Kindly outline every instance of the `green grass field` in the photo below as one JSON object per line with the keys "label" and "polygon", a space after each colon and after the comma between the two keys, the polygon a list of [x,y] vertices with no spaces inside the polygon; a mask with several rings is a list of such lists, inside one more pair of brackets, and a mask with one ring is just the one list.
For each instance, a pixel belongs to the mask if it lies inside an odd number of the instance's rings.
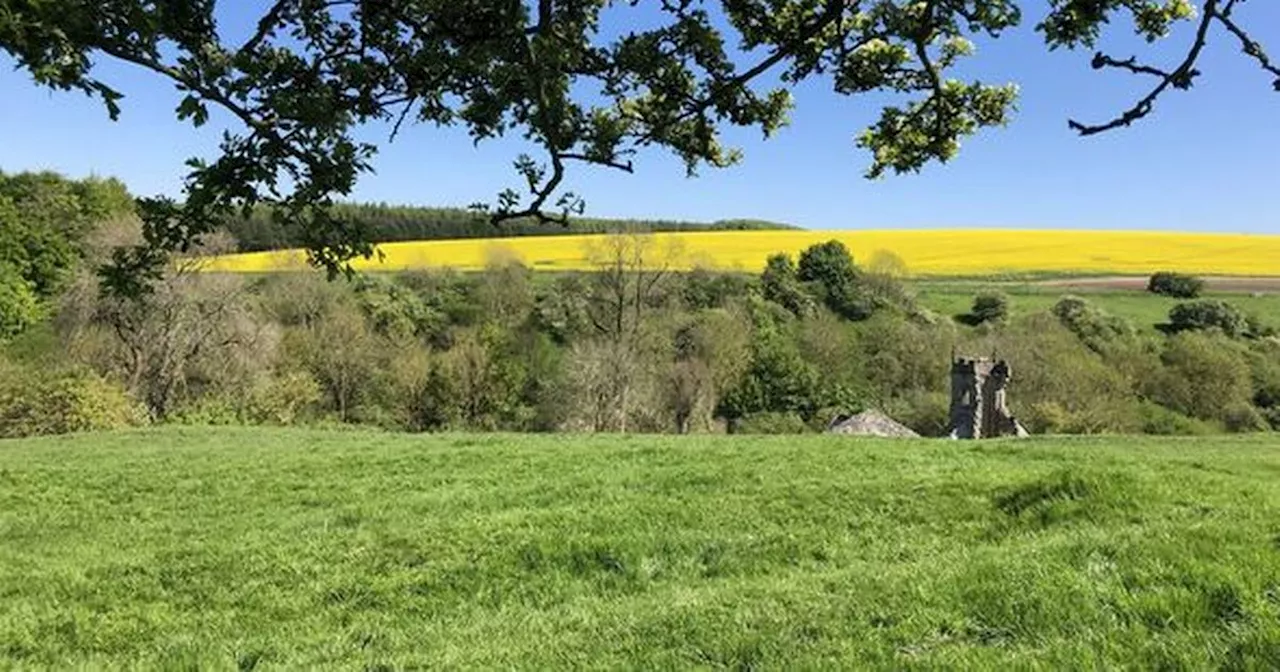
{"label": "green grass field", "polygon": [[[1065,295],[1072,294],[1083,297],[1103,310],[1129,320],[1139,329],[1150,331],[1157,325],[1167,322],[1169,311],[1182,300],[1150,294],[1144,291],[1124,290],[1077,290],[1026,283],[1007,283],[972,281],[955,281],[939,282],[923,281],[910,284],[922,306],[948,317],[970,312],[975,294],[995,289],[1009,296],[1011,312],[1016,316],[1048,310]],[[1208,292],[1202,298],[1223,300],[1236,306],[1246,313],[1260,317],[1265,323],[1280,325],[1280,293],[1270,292],[1256,296],[1242,292]]]}
{"label": "green grass field", "polygon": [[869,440],[816,436],[786,438],[454,435],[420,436],[335,431],[167,428],[140,432],[0,442],[0,667],[41,668],[359,669],[518,668],[1043,668],[1276,668],[1280,663],[1280,445],[1275,436],[1181,440],[1138,438],[1037,439],[978,443]]}

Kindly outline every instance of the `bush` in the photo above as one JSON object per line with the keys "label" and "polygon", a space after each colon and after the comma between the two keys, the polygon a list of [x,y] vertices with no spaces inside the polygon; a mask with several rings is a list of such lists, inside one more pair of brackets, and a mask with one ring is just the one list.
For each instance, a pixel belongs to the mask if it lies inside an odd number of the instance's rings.
{"label": "bush", "polygon": [[814,304],[812,299],[804,290],[797,278],[797,268],[787,254],[775,254],[768,257],[765,268],[761,276],[761,287],[764,299],[782,306],[796,316],[804,316],[813,312]]}
{"label": "bush", "polygon": [[1268,408],[1261,410],[1261,414],[1273,430],[1280,431],[1280,408]]}
{"label": "bush", "polygon": [[1123,375],[1088,348],[1053,316],[1046,313],[1037,313],[1014,321],[975,350],[982,352],[995,351],[1012,366],[1012,377],[1009,387],[1009,403],[1014,413],[1031,433],[1119,433],[1135,431],[1138,424],[1132,389]]}
{"label": "bush", "polygon": [[1204,289],[1204,281],[1197,277],[1171,272],[1158,272],[1151,276],[1148,283],[1147,291],[1152,293],[1179,298],[1197,298]]}
{"label": "bush", "polygon": [[802,358],[794,341],[788,336],[771,335],[756,339],[751,362],[740,379],[724,393],[717,408],[717,415],[732,421],[765,412],[791,413],[809,419],[819,406],[821,376],[818,370]]}
{"label": "bush", "polygon": [[955,344],[955,328],[952,324],[930,325],[908,320],[892,312],[883,312],[858,325],[857,345],[861,351],[862,369],[870,395],[869,401],[896,413],[898,409],[889,407],[890,401],[916,391],[934,391],[947,388],[949,364],[947,354]]}
{"label": "bush", "polygon": [[1237,407],[1248,404],[1253,395],[1251,372],[1240,345],[1223,337],[1190,332],[1176,335],[1167,339],[1161,358],[1164,367],[1154,376],[1144,382],[1146,396],[1160,404],[1184,414],[1202,419],[1226,422],[1229,415],[1238,414]]}
{"label": "bush", "polygon": [[123,389],[93,374],[79,371],[63,371],[53,375],[7,366],[0,377],[0,439],[116,429],[145,423],[146,413],[127,396]]}
{"label": "bush", "polygon": [[309,374],[300,370],[269,377],[262,381],[251,390],[245,412],[246,419],[257,424],[270,424],[286,426],[299,423],[315,415],[324,395],[323,387]]}
{"label": "bush", "polygon": [[1269,423],[1266,417],[1256,408],[1248,403],[1238,402],[1228,407],[1224,413],[1223,422],[1228,432],[1243,433],[1265,431],[1269,428]]}
{"label": "bush", "polygon": [[846,246],[841,241],[831,240],[826,242],[813,245],[801,252],[797,268],[797,278],[803,282],[813,282],[821,284],[829,291],[853,279],[856,275],[856,269],[852,256]]}
{"label": "bush", "polygon": [[1200,300],[1182,303],[1173,307],[1169,314],[1169,330],[1173,332],[1192,331],[1202,331],[1212,329],[1218,329],[1228,336],[1235,337],[1245,335],[1249,329],[1249,319],[1234,306],[1224,301],[1216,300]]}
{"label": "bush", "polygon": [[687,309],[695,311],[723,307],[729,304],[731,300],[746,294],[750,286],[748,278],[739,274],[713,271],[700,268],[695,268],[684,275],[680,293],[683,304]]}
{"label": "bush", "polygon": [[733,432],[739,434],[802,434],[809,431],[809,427],[799,415],[795,413],[765,411],[745,416],[734,423]]}
{"label": "bush", "polygon": [[887,404],[885,410],[888,415],[924,437],[941,437],[946,435],[950,425],[950,399],[948,393],[933,391],[913,390]]}
{"label": "bush", "polygon": [[38,299],[30,283],[22,277],[15,267],[0,260],[0,341],[16,336],[37,322],[41,313]]}
{"label": "bush", "polygon": [[1133,328],[1126,320],[1109,314],[1079,297],[1069,295],[1061,298],[1050,310],[1060,322],[1071,331],[1088,347],[1096,352],[1102,352],[1108,344],[1117,339],[1132,336],[1134,332]]}
{"label": "bush", "polygon": [[1009,299],[1006,295],[996,292],[986,292],[975,297],[970,313],[971,323],[975,325],[990,322],[1004,321],[1008,318],[1010,310]]}
{"label": "bush", "polygon": [[183,404],[162,419],[167,424],[206,426],[231,426],[248,424],[237,400],[226,394],[211,394]]}
{"label": "bush", "polygon": [[1144,434],[1159,435],[1192,435],[1196,436],[1214,433],[1215,429],[1212,425],[1202,420],[1192,418],[1155,403],[1147,401],[1139,404],[1139,412],[1141,420],[1141,430]]}

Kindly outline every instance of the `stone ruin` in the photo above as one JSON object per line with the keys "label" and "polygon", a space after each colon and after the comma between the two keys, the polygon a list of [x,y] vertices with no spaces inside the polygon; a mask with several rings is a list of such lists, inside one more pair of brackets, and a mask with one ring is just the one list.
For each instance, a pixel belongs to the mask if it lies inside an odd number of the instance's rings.
{"label": "stone ruin", "polygon": [[951,371],[950,439],[976,439],[1006,436],[1026,437],[1028,433],[1007,408],[1006,387],[1011,377],[1011,369],[1006,361],[992,358],[956,358],[953,352]]}

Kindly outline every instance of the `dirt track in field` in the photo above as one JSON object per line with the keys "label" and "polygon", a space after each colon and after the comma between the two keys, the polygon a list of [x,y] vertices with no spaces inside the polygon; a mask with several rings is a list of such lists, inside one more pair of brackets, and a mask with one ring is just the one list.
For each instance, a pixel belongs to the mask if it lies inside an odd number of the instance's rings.
{"label": "dirt track in field", "polygon": [[[1044,280],[1036,284],[1069,289],[1118,290],[1145,290],[1149,278],[1134,276],[1105,276]],[[1206,281],[1206,290],[1211,291],[1234,292],[1280,292],[1280,277],[1265,277],[1210,276],[1202,278]]]}

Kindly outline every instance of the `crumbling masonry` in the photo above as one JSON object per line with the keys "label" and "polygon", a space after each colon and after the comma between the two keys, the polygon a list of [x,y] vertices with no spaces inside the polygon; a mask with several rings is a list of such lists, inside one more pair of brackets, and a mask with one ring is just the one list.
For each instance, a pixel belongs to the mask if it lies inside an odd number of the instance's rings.
{"label": "crumbling masonry", "polygon": [[1006,386],[1012,373],[1006,360],[956,358],[953,354],[951,372],[950,437],[954,439],[975,439],[1005,436],[1027,437],[1027,432],[1011,413],[1006,404]]}

